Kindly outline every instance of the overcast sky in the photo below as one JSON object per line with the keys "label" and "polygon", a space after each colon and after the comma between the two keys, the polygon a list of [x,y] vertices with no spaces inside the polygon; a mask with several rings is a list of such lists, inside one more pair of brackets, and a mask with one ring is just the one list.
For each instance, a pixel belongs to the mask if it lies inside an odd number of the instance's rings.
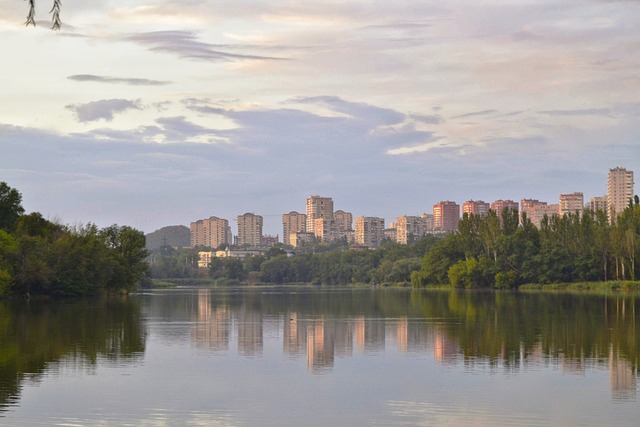
{"label": "overcast sky", "polygon": [[397,216],[429,213],[439,200],[483,200],[535,198],[555,204],[560,193],[580,191],[588,198],[606,193],[607,170],[619,165],[640,173],[640,1],[572,0],[463,0],[433,1],[377,0],[365,1],[65,0],[62,5],[63,29],[51,32],[48,12],[53,0],[36,0],[36,28],[24,26],[29,4],[21,0],[0,0],[0,51],[2,55],[0,78],[0,179],[22,192],[24,209],[67,223],[127,224],[147,232],[212,216],[227,218],[237,233],[236,217],[248,211],[265,216],[265,233],[282,235],[281,214],[294,210],[304,212],[307,195],[333,196],[335,208],[394,221]]}

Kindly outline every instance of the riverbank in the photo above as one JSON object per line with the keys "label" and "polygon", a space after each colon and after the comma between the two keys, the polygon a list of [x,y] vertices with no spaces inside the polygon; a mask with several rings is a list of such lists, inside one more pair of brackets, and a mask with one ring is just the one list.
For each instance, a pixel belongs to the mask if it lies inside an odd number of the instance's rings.
{"label": "riverbank", "polygon": [[518,288],[519,291],[564,291],[568,292],[577,291],[604,292],[617,292],[621,291],[626,292],[640,292],[640,281],[607,281],[605,282],[588,282],[566,283],[544,284],[527,284],[523,285]]}

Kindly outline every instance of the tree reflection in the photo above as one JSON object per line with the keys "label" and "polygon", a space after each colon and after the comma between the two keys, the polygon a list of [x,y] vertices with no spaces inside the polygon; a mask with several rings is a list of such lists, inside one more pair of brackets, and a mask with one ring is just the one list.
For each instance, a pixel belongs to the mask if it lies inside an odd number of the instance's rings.
{"label": "tree reflection", "polygon": [[25,379],[38,380],[47,371],[64,365],[65,369],[83,369],[95,367],[98,361],[102,363],[129,363],[141,357],[145,348],[145,333],[139,306],[135,301],[127,299],[84,299],[71,301],[0,301],[0,412],[17,402],[22,383]]}

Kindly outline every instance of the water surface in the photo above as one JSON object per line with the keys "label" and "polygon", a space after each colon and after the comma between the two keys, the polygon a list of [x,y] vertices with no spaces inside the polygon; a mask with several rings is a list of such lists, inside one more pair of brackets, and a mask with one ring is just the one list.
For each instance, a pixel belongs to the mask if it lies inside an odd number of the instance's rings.
{"label": "water surface", "polygon": [[636,297],[475,292],[433,292],[397,289],[244,288],[240,289],[181,289],[150,291],[119,300],[0,302],[0,425],[117,426],[378,426],[476,426],[599,425],[636,426],[640,415],[637,393],[638,366]]}

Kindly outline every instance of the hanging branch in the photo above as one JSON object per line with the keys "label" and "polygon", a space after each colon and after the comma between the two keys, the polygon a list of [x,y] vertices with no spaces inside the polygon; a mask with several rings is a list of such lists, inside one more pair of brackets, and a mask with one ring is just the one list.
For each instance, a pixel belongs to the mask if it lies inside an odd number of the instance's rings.
{"label": "hanging branch", "polygon": [[61,1],[62,0],[54,0],[52,8],[49,13],[52,14],[52,29],[55,30],[59,30],[61,25],[60,13]]}
{"label": "hanging branch", "polygon": [[[52,8],[49,13],[52,14],[52,30],[59,30],[62,23],[60,18],[61,0],[53,0],[53,4]],[[29,4],[29,10],[25,24],[26,26],[31,25],[36,26],[35,17],[35,0],[28,0]]]}
{"label": "hanging branch", "polygon": [[29,12],[27,16],[27,19],[25,23],[26,26],[31,25],[35,26],[36,25],[35,20],[35,0],[28,0],[29,2]]}

